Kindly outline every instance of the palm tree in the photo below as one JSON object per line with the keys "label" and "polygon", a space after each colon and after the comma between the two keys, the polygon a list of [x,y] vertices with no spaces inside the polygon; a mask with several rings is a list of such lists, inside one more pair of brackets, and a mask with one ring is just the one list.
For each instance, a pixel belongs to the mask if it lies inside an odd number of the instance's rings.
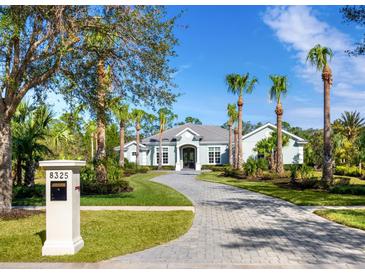
{"label": "palm tree", "polygon": [[125,130],[127,123],[129,120],[131,115],[129,111],[129,106],[126,104],[114,104],[112,107],[112,111],[114,115],[119,122],[119,129],[120,127],[119,136],[119,143],[120,149],[119,154],[120,152],[119,159],[119,165],[120,167],[124,167],[124,154],[125,134]]}
{"label": "palm tree", "polygon": [[232,167],[233,165],[233,136],[232,127],[235,122],[237,119],[237,112],[236,105],[234,104],[228,104],[227,107],[227,113],[229,118],[228,122],[229,134],[229,163]]}
{"label": "palm tree", "polygon": [[131,113],[131,116],[134,122],[135,122],[136,138],[136,165],[139,165],[139,161],[140,143],[140,136],[141,122],[144,117],[146,114],[146,112],[144,110],[140,109],[133,109]]}
{"label": "palm tree", "polygon": [[270,100],[276,100],[277,105],[275,110],[277,117],[277,138],[275,166],[276,166],[276,171],[278,175],[282,176],[284,172],[283,162],[282,147],[283,138],[282,135],[282,122],[283,110],[281,102],[281,96],[286,94],[287,90],[287,79],[285,76],[275,75],[270,75],[270,79],[272,80],[272,86],[270,90]]}
{"label": "palm tree", "polygon": [[177,116],[176,114],[172,113],[172,111],[167,108],[162,108],[158,110],[159,120],[159,159],[158,168],[159,170],[162,169],[163,158],[162,143],[163,139],[162,139],[165,128],[168,123],[173,121]]}
{"label": "palm tree", "polygon": [[323,186],[326,187],[333,181],[332,158],[331,132],[330,109],[330,88],[332,84],[332,72],[328,64],[328,58],[332,60],[333,54],[331,48],[323,47],[319,44],[318,44],[310,50],[307,56],[307,61],[309,60],[312,65],[315,66],[318,71],[322,70],[322,79],[324,83],[324,130],[323,137],[324,141],[323,156],[323,171],[322,178]]}
{"label": "palm tree", "polygon": [[252,93],[253,88],[258,81],[256,77],[252,77],[251,80],[248,73],[242,75],[236,74],[230,74],[226,76],[226,83],[228,87],[228,91],[239,95],[237,106],[238,104],[238,159],[237,164],[239,169],[242,169],[243,160],[242,137],[243,132],[242,131],[242,122],[243,122],[242,118],[243,96],[243,92],[248,94]]}
{"label": "palm tree", "polygon": [[339,121],[343,129],[343,132],[349,141],[355,141],[359,135],[362,129],[364,129],[365,122],[364,118],[361,118],[360,113],[356,111],[345,111],[345,112],[341,114],[341,119],[340,117]]}
{"label": "palm tree", "polygon": [[235,147],[234,152],[233,167],[236,169],[238,169],[238,157],[239,153],[238,146],[239,141],[238,134],[238,130],[237,125],[234,130],[234,139]]}
{"label": "palm tree", "polygon": [[34,186],[34,178],[35,170],[37,163],[40,159],[42,155],[49,154],[51,153],[50,149],[45,145],[45,141],[46,137],[49,137],[49,127],[54,115],[45,104],[30,112],[27,116],[23,123],[19,126],[14,128],[13,137],[14,141],[13,146],[14,150],[21,150],[24,156],[25,166],[25,174],[24,179],[25,183],[29,186]]}

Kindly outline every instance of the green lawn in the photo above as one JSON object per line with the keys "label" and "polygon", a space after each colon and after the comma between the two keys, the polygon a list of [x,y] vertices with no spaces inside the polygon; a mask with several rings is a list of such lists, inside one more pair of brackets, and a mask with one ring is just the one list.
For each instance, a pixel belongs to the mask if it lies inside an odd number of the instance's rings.
{"label": "green lawn", "polygon": [[318,210],[314,212],[316,214],[332,221],[351,227],[358,228],[364,230],[365,230],[365,210],[363,209],[356,209],[334,210],[330,209],[328,210]]}
{"label": "green lawn", "polygon": [[45,214],[35,215],[23,219],[6,221],[0,220],[0,262],[43,262],[47,261],[68,262],[94,262],[107,259],[113,257],[143,250],[175,239],[187,232],[191,226],[194,214],[189,211],[147,212],[111,211],[81,211],[81,234],[85,243],[84,248],[80,252],[73,256],[41,257],[42,240],[45,235]]}
{"label": "green lawn", "polygon": [[286,200],[297,205],[310,205],[314,206],[321,205],[343,206],[352,205],[365,205],[365,195],[335,194],[334,194],[319,190],[297,190],[281,187],[277,184],[267,181],[255,182],[227,177],[220,176],[220,172],[207,172],[199,175],[198,179],[212,182],[225,184],[246,189]]}
{"label": "green lawn", "polygon": [[[144,174],[137,174],[125,178],[134,189],[132,192],[108,195],[99,195],[81,196],[81,205],[86,206],[188,206],[192,205],[191,201],[182,194],[167,186],[149,181],[155,177],[164,174],[160,172],[151,172]],[[28,198],[30,199],[14,200],[12,205],[45,205],[44,199],[40,198]]]}

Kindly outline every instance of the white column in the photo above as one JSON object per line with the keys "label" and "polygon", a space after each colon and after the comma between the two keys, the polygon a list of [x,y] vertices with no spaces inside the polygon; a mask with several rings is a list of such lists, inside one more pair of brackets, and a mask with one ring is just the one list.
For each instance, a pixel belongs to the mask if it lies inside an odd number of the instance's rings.
{"label": "white column", "polygon": [[46,240],[43,246],[42,251],[42,256],[72,255],[78,252],[83,247],[84,242],[80,234],[80,168],[86,164],[86,161],[58,160],[52,161],[41,161],[40,166],[46,168]]}
{"label": "white column", "polygon": [[175,170],[177,171],[181,171],[180,156],[180,147],[176,146],[176,165]]}
{"label": "white column", "polygon": [[197,159],[196,160],[195,169],[196,171],[200,171],[201,170],[200,155],[200,148],[198,145],[196,148],[196,152],[197,156],[196,154]]}

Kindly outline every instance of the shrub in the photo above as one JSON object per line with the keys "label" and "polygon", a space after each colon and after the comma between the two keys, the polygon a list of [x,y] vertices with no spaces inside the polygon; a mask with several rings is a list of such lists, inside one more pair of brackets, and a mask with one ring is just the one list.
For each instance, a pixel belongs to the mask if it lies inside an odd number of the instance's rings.
{"label": "shrub", "polygon": [[13,189],[13,198],[16,199],[35,198],[40,198],[45,197],[45,185],[35,185],[31,187],[25,186],[14,186]]}
{"label": "shrub", "polygon": [[338,175],[350,176],[355,177],[362,177],[365,173],[357,167],[355,166],[336,166],[335,170],[335,174]]}
{"label": "shrub", "polygon": [[96,177],[96,173],[92,165],[88,165],[81,170],[80,174],[81,190],[81,194],[91,195],[92,194],[115,194],[123,192],[129,192],[133,190],[133,188],[129,186],[128,182],[121,179],[124,177],[122,169],[118,166],[112,165],[109,161],[108,170],[108,181],[105,183],[101,183],[97,182]]}
{"label": "shrub", "polygon": [[304,164],[294,164],[290,166],[290,176],[291,182],[302,189],[313,188],[317,185],[318,181],[318,179],[314,177],[313,176],[313,168]]}
{"label": "shrub", "polygon": [[255,161],[257,161],[257,165],[258,169],[263,170],[261,171],[265,171],[269,170],[269,163],[267,159],[263,158],[260,158]]}
{"label": "shrub", "polygon": [[365,195],[365,186],[357,185],[351,185],[343,184],[345,185],[339,184],[331,188],[330,191],[331,193],[340,194],[344,194],[361,195]]}
{"label": "shrub", "polygon": [[224,172],[224,170],[228,167],[230,167],[230,165],[202,165],[201,169],[204,170],[210,170],[220,172]]}
{"label": "shrub", "polygon": [[226,166],[228,167],[225,167],[223,171],[223,175],[227,177],[240,178],[245,178],[245,177],[242,171],[235,169],[232,167],[230,166]]}
{"label": "shrub", "polygon": [[114,181],[101,184],[102,183],[98,183],[95,181],[85,181],[81,183],[81,194],[85,195],[102,194],[117,194],[123,192],[129,192],[133,190],[134,189],[130,186],[128,182],[121,179]]}
{"label": "shrub", "polygon": [[256,160],[253,157],[249,157],[244,165],[243,164],[245,174],[248,176],[252,176],[255,177],[257,174],[258,168],[258,164]]}

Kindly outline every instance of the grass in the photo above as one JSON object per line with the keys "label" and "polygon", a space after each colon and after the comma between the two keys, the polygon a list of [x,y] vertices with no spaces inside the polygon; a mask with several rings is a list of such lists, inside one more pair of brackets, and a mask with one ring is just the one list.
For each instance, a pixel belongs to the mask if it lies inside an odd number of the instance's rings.
{"label": "grass", "polygon": [[111,211],[81,211],[81,234],[85,243],[84,247],[77,254],[70,256],[41,257],[42,240],[45,236],[45,214],[35,215],[22,219],[4,221],[0,219],[0,262],[95,262],[126,254],[143,250],[175,239],[187,232],[192,225],[193,213],[189,211],[147,212]]}
{"label": "grass", "polygon": [[199,174],[198,179],[206,181],[225,184],[241,188],[275,197],[285,200],[297,205],[308,206],[338,206],[361,205],[365,205],[365,195],[334,194],[319,190],[308,189],[302,190],[292,189],[283,187],[279,184],[268,181],[264,181],[256,182],[228,177],[220,176],[220,172],[208,172]]}
{"label": "grass", "polygon": [[[125,178],[134,189],[132,192],[106,195],[95,195],[81,196],[80,204],[83,206],[188,206],[192,205],[191,201],[182,194],[167,186],[149,181],[155,177],[164,174],[160,172],[149,172],[151,173],[137,174]],[[15,200],[13,201],[13,205],[21,205],[25,206],[32,205],[45,205],[45,202],[43,198],[27,198],[29,199]]]}
{"label": "grass", "polygon": [[[347,176],[343,175],[334,175],[334,178],[349,178],[350,180],[350,184],[365,185],[365,180],[359,179],[361,178]],[[313,172],[315,177],[321,178],[322,174],[323,173],[319,171],[315,171]]]}
{"label": "grass", "polygon": [[330,209],[326,210],[318,210],[314,212],[316,214],[320,216],[335,222],[341,224],[351,227],[360,229],[365,230],[365,210],[363,209],[351,209],[337,210]]}

